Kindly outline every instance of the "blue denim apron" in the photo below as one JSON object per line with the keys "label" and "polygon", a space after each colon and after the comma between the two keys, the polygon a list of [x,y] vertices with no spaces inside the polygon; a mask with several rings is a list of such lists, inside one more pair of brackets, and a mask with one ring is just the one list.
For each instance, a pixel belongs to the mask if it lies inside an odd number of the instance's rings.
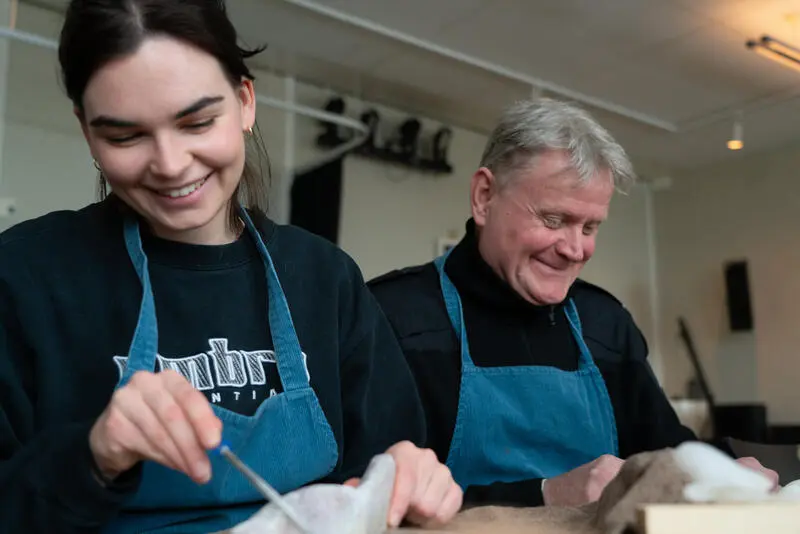
{"label": "blue denim apron", "polygon": [[448,315],[460,342],[462,372],[458,412],[447,463],[457,483],[464,489],[470,486],[558,476],[605,454],[618,455],[617,431],[613,410],[604,381],[583,338],[581,324],[575,303],[570,299],[564,311],[580,350],[578,371],[567,371],[545,366],[477,367],[471,358],[459,294],[444,270],[446,255],[435,260]]}
{"label": "blue denim apron", "polygon": [[[334,469],[338,458],[337,443],[309,380],[287,302],[271,258],[260,235],[246,211],[241,209],[240,214],[262,257],[267,275],[269,324],[277,361],[277,368],[285,392],[265,399],[253,416],[245,416],[212,404],[212,409],[222,422],[224,438],[241,458],[280,492],[284,493],[324,477]],[[186,475],[150,461],[144,462],[141,484],[135,496],[127,502],[121,514],[103,530],[110,533],[206,533],[225,529],[248,518],[264,504],[263,498],[238,471],[218,455],[211,454],[212,478],[206,485],[198,485]],[[157,320],[147,261],[136,220],[131,218],[125,222],[124,233],[128,253],[142,284],[143,293],[139,317],[129,352],[127,368],[117,387],[123,387],[137,371],[155,371],[158,342]]]}

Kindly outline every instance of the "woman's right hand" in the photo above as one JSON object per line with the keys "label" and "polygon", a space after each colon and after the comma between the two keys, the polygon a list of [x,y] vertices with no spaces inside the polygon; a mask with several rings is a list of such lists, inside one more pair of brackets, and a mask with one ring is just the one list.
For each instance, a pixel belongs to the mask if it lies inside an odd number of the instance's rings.
{"label": "woman's right hand", "polygon": [[218,446],[221,441],[222,423],[215,415],[206,397],[192,386],[182,375],[172,370],[157,373],[136,372],[125,386],[115,391],[109,404],[92,427],[89,438],[91,451],[103,476],[111,480],[143,460],[151,460],[178,471],[182,471],[198,483],[206,483],[211,477],[210,464],[206,451]]}

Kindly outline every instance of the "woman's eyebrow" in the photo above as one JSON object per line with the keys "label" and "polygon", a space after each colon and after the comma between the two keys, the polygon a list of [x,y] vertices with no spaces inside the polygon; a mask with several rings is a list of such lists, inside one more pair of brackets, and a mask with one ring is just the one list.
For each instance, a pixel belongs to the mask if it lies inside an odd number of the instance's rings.
{"label": "woman's eyebrow", "polygon": [[[187,107],[175,114],[175,119],[180,119],[195,113],[224,100],[224,96],[207,96],[199,99]],[[104,115],[102,115],[93,119],[89,124],[93,127],[133,128],[140,126],[136,122]]]}

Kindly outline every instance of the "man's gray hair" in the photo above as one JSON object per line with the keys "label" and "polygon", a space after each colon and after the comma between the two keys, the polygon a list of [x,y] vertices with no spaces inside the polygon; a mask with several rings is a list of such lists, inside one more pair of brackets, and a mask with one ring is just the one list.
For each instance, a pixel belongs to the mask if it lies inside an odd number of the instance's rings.
{"label": "man's gray hair", "polygon": [[490,136],[479,165],[492,171],[503,186],[515,171],[529,164],[536,155],[551,150],[566,150],[570,155],[574,166],[583,182],[591,181],[599,171],[610,171],[617,190],[625,192],[636,180],[632,164],[624,149],[617,143],[606,129],[601,126],[583,109],[567,103],[547,98],[518,102],[507,109]]}

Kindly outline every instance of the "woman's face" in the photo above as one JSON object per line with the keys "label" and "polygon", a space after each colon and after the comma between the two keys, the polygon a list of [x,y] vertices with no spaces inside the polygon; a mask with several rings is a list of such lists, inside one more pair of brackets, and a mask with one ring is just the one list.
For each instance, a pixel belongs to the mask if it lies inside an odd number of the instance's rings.
{"label": "woman's face", "polygon": [[135,53],[110,62],[97,71],[89,81],[83,97],[84,111],[79,117],[92,153],[113,192],[149,222],[154,232],[164,238],[200,244],[216,244],[232,241],[227,225],[227,206],[241,178],[245,161],[245,135],[253,126],[255,119],[255,99],[252,82],[244,81],[234,88],[216,58],[192,46],[171,38],[148,38]]}

